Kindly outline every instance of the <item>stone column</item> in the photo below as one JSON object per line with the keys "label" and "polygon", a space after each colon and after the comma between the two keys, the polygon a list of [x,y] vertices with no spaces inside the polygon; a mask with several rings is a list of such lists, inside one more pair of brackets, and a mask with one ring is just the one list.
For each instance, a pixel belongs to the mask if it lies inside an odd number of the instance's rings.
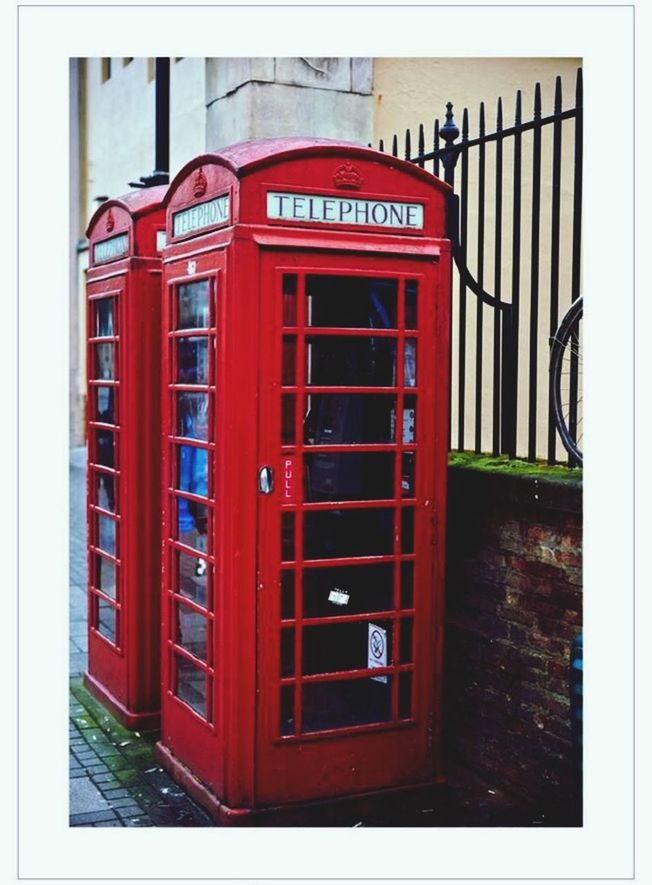
{"label": "stone column", "polygon": [[367,145],[373,139],[372,58],[331,57],[326,58],[206,58],[206,144],[208,151],[251,138],[285,136],[310,136],[335,138]]}

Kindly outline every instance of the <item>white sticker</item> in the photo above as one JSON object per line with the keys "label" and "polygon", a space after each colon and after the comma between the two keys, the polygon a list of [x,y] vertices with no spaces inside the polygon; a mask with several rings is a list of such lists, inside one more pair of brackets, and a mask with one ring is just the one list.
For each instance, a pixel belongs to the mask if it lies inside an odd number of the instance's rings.
{"label": "white sticker", "polygon": [[[372,669],[375,668],[387,667],[387,632],[382,628],[369,622],[368,627],[368,667]],[[381,676],[371,677],[372,680],[384,683],[388,683],[388,678],[385,674]]]}
{"label": "white sticker", "polygon": [[335,588],[329,592],[328,601],[332,602],[338,605],[347,605],[349,601],[350,594],[337,588]]}

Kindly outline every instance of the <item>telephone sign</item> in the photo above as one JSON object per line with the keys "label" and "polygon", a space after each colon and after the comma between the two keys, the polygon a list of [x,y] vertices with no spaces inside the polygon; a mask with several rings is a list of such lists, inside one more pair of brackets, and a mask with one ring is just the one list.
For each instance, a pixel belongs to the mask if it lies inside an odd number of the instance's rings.
{"label": "telephone sign", "polygon": [[444,230],[448,186],[419,167],[370,149],[325,140],[288,138],[246,142],[190,161],[171,183],[167,196],[167,241],[163,255],[163,561],[162,565],[163,667],[162,731],[157,753],[160,762],[221,823],[242,823],[249,817],[341,798],[430,785],[442,777],[438,741],[441,700],[445,486],[448,445],[448,357],[450,246]]}

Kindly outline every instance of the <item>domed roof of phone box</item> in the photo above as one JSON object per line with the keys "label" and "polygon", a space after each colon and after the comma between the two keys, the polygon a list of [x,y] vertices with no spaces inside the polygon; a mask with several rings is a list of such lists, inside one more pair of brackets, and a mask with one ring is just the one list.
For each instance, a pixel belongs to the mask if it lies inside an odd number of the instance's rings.
{"label": "domed roof of phone box", "polygon": [[92,216],[87,226],[86,235],[88,236],[103,213],[114,206],[126,210],[134,219],[151,209],[161,206],[168,189],[167,185],[147,187],[135,189],[117,198],[111,198],[101,203]]}

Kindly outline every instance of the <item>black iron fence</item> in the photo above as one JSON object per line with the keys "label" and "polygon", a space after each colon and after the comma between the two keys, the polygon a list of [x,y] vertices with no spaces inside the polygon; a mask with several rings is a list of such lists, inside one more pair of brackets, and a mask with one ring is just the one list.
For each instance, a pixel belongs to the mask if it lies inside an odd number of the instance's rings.
{"label": "black iron fence", "polygon": [[[516,94],[513,126],[504,126],[503,98],[497,100],[494,131],[487,132],[485,105],[480,103],[476,137],[470,137],[469,110],[463,109],[461,133],[454,119],[452,103],[448,102],[444,124],[435,119],[431,131],[433,149],[427,150],[425,125],[419,124],[415,154],[411,130],[406,131],[402,156],[446,180],[454,189],[449,208],[449,228],[457,274],[453,292],[452,357],[451,448],[529,458],[545,458],[551,463],[561,460],[563,451],[557,439],[548,381],[549,342],[569,305],[580,296],[580,265],[582,186],[582,69],[577,72],[574,107],[563,109],[561,77],[556,77],[553,113],[543,115],[540,83],[535,86],[532,119],[523,121],[521,89]],[[578,378],[571,379],[574,414],[581,408]],[[399,136],[392,136],[391,154],[399,156]],[[382,139],[378,149],[386,150]]]}

